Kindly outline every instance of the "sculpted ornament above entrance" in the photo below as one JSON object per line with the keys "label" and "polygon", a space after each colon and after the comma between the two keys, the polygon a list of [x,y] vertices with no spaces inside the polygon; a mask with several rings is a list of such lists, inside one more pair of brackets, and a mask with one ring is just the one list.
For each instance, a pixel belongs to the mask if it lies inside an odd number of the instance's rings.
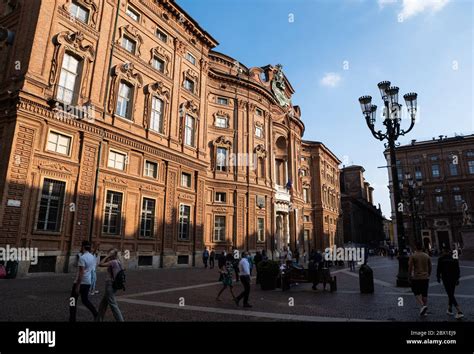
{"label": "sculpted ornament above entrance", "polygon": [[274,94],[277,100],[281,107],[290,107],[291,103],[290,99],[286,95],[286,85],[284,81],[284,77],[281,64],[276,64],[275,70],[271,86]]}

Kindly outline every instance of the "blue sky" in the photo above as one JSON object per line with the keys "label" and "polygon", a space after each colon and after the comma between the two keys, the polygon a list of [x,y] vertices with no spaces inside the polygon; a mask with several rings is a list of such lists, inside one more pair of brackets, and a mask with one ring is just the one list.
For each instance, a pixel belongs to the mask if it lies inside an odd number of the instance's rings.
{"label": "blue sky", "polygon": [[400,88],[401,97],[405,93],[413,91],[418,93],[419,119],[414,129],[405,137],[399,139],[404,144],[413,139],[423,140],[440,135],[468,134],[474,132],[473,97],[473,38],[474,2],[466,0],[178,0],[179,4],[207,30],[221,44],[215,49],[237,59],[249,67],[281,63],[284,71],[295,90],[292,103],[301,107],[303,120],[306,127],[304,139],[321,141],[347,164],[360,164],[366,169],[365,176],[374,188],[375,202],[381,204],[385,216],[391,215],[387,184],[387,169],[376,167],[386,165],[383,155],[383,143],[372,138],[361,113],[357,98],[366,94],[371,95],[378,106],[382,104],[376,84],[387,79]]}

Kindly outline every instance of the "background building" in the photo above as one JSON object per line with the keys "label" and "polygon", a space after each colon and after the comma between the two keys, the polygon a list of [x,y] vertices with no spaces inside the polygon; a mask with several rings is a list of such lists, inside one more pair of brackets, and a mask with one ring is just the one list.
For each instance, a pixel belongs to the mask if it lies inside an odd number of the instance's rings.
{"label": "background building", "polygon": [[[0,27],[14,33],[14,40],[1,43],[0,50],[0,140],[0,244],[39,248],[43,255],[38,265],[29,271],[68,271],[83,240],[90,240],[100,251],[115,247],[125,252],[128,267],[151,266],[194,265],[206,246],[219,252],[233,248],[253,251],[265,249],[275,257],[285,244],[301,248],[305,236],[315,244],[330,244],[334,239],[338,202],[336,158],[321,143],[301,142],[304,130],[300,108],[290,102],[294,90],[279,66],[249,67],[226,55],[215,51],[218,42],[173,1],[132,0],[124,1],[86,0],[30,1],[0,1]],[[316,161],[308,178],[300,178],[304,147]],[[321,186],[317,183],[329,185],[325,203],[316,203]],[[326,232],[321,225],[326,216],[333,220]],[[28,271],[29,264],[21,264],[20,272]],[[325,161],[332,167],[319,167]]]}
{"label": "background building", "polygon": [[[412,140],[411,144],[401,146],[396,149],[399,181],[405,181],[407,172],[421,186],[424,195],[420,200],[419,214],[421,219],[421,234],[425,247],[431,247],[437,250],[444,243],[451,246],[456,243],[460,244],[467,243],[471,244],[474,239],[474,233],[467,233],[467,228],[463,226],[463,203],[471,212],[474,204],[474,135],[449,137],[442,136],[425,141]],[[404,208],[404,217],[405,233],[408,238],[409,243],[413,248],[415,237],[413,231],[413,222]],[[392,194],[392,219],[395,218]],[[464,240],[461,234],[463,230],[467,234]],[[390,160],[386,151],[387,162]]]}
{"label": "background building", "polygon": [[363,176],[365,169],[361,166],[354,165],[345,167],[341,170],[341,177],[340,181],[341,189],[341,200],[343,219],[344,241],[345,243],[349,242],[377,246],[385,241],[384,220],[380,207],[375,207],[373,203],[373,189]]}

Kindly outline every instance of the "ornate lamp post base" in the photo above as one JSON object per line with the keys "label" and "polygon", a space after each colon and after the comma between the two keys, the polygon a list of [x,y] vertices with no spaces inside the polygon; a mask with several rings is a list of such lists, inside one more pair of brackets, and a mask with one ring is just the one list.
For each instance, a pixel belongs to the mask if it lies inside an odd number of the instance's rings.
{"label": "ornate lamp post base", "polygon": [[397,287],[409,287],[410,285],[408,277],[408,265],[409,257],[406,255],[400,255],[398,258],[399,263],[399,267],[397,277]]}

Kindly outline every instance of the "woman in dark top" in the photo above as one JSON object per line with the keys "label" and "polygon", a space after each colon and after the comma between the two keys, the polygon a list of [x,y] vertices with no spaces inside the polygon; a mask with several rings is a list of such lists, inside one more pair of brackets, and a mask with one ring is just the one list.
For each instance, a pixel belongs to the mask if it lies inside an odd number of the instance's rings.
{"label": "woman in dark top", "polygon": [[228,286],[234,301],[236,300],[235,296],[233,292],[233,261],[232,263],[233,258],[231,255],[231,257],[227,257],[225,265],[220,268],[220,271],[222,275],[222,279],[223,287],[219,292],[216,298],[216,301],[220,301],[220,296]]}
{"label": "woman in dark top", "polygon": [[447,314],[449,315],[453,315],[452,309],[453,305],[457,310],[456,319],[460,319],[464,317],[464,316],[454,296],[455,288],[459,283],[460,273],[460,269],[458,260],[453,258],[452,254],[448,248],[444,248],[441,255],[438,260],[437,273],[437,279],[439,283],[442,280],[449,299]]}

